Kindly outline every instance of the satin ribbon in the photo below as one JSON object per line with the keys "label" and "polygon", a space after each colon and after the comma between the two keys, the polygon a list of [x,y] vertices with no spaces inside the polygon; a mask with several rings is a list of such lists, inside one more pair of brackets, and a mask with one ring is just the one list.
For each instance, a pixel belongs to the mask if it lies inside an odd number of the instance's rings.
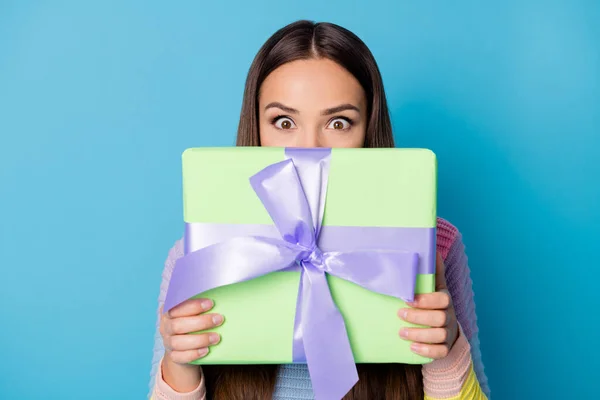
{"label": "satin ribbon", "polygon": [[300,267],[301,276],[296,307],[293,347],[293,361],[307,363],[316,400],[333,400],[343,398],[359,380],[343,318],[333,301],[327,282],[326,273],[354,283],[374,292],[408,301],[413,301],[419,255],[415,252],[378,249],[324,252],[317,246],[325,202],[330,156],[330,149],[286,149],[286,160],[270,165],[250,178],[251,185],[279,231],[282,239],[259,236],[245,236],[235,237],[189,253],[177,261],[171,278],[164,305],[165,312],[191,297],[214,288],[245,281],[273,272],[295,267]]}

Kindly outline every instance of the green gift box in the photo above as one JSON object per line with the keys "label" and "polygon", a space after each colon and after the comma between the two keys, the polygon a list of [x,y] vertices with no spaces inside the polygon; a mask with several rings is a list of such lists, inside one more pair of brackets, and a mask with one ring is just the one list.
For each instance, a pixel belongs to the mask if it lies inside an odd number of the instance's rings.
{"label": "green gift box", "polygon": [[[360,242],[363,249],[388,249],[418,253],[416,280],[413,284],[415,293],[429,293],[435,290],[435,248],[437,163],[435,155],[427,149],[330,149],[325,201],[320,239],[327,243],[323,251],[353,251],[352,245],[343,237],[351,237],[353,242]],[[250,178],[267,167],[287,160],[287,149],[262,147],[234,147],[230,148],[192,148],[183,152],[183,199],[186,230],[184,240],[185,254],[237,237],[258,235],[282,239],[270,215],[250,183]],[[301,274],[300,270],[285,270],[270,273],[242,282],[218,287],[192,296],[212,299],[216,305],[212,311],[224,315],[225,323],[213,330],[221,334],[221,342],[210,350],[209,354],[193,364],[284,364],[294,362],[292,349],[297,301]],[[342,314],[355,363],[393,363],[422,364],[431,361],[410,351],[410,342],[400,339],[398,332],[404,326],[414,326],[401,320],[396,313],[406,304],[398,298],[377,293],[338,277],[327,274],[327,281],[334,303]],[[216,270],[236,267],[231,266],[214,266]]]}

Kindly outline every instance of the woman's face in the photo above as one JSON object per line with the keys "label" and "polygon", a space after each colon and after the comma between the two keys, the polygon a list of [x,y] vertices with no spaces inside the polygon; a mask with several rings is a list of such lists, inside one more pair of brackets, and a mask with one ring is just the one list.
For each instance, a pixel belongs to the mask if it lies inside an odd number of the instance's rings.
{"label": "woman's face", "polygon": [[365,138],[367,118],[366,111],[367,107],[365,93],[358,81],[345,69],[333,61],[326,59],[311,59],[291,62],[283,65],[275,70],[266,78],[261,87],[259,97],[259,127],[261,144],[265,146],[288,147],[362,147]]}

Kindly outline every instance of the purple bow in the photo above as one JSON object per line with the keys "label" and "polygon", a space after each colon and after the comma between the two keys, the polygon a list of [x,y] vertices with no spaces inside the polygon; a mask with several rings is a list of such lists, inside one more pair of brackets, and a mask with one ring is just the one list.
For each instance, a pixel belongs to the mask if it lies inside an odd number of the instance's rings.
{"label": "purple bow", "polygon": [[317,245],[324,208],[330,157],[330,149],[285,149],[288,159],[269,166],[250,178],[251,185],[271,217],[283,239],[277,239],[257,236],[237,237],[191,252],[178,260],[171,279],[164,306],[165,312],[184,301],[198,294],[217,287],[246,281],[269,273],[299,266],[301,277],[296,309],[293,345],[293,361],[307,363],[316,400],[341,399],[359,380],[343,318],[333,301],[325,273],[350,281],[374,292],[408,301],[413,301],[417,272],[418,254],[414,252],[372,249],[343,252],[322,252]]}

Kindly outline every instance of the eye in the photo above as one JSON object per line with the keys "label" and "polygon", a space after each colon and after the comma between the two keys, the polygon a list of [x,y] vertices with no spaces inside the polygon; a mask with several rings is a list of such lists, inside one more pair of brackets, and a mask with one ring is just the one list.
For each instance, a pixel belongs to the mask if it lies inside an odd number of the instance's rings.
{"label": "eye", "polygon": [[327,128],[329,129],[338,130],[346,130],[350,129],[352,125],[352,121],[347,118],[343,118],[339,117],[341,118],[336,118],[332,120],[329,124]]}
{"label": "eye", "polygon": [[276,117],[273,121],[274,126],[279,129],[283,130],[287,130],[295,128],[295,124],[294,123],[291,119],[286,117],[280,116],[281,117]]}

